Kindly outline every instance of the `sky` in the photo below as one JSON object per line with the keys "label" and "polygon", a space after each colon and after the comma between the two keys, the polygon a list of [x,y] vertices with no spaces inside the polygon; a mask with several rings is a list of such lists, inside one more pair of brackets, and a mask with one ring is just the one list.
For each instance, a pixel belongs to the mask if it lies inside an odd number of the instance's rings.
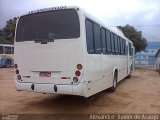
{"label": "sky", "polygon": [[149,41],[160,41],[160,0],[0,0],[0,29],[3,28],[7,20],[11,19],[9,18],[17,17],[24,14],[29,12],[29,11],[38,9],[42,8],[46,8],[56,6],[77,6],[82,7],[86,11],[93,15],[105,23],[109,26],[123,26],[127,24],[131,25],[137,29],[142,31],[144,37]]}

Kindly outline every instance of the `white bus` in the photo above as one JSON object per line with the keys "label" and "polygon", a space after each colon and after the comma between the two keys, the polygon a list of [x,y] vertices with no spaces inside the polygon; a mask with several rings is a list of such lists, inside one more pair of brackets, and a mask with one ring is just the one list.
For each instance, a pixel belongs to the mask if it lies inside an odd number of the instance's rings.
{"label": "white bus", "polygon": [[13,45],[5,44],[0,44],[0,67],[10,67],[14,65],[14,46]]}
{"label": "white bus", "polygon": [[51,8],[41,9],[36,11],[32,11],[28,14],[20,17],[17,22],[15,41],[15,73],[16,71],[15,80],[16,90],[39,92],[44,93],[52,93],[63,94],[76,95],[81,96],[88,97],[106,89],[110,87],[112,91],[114,91],[118,82],[128,76],[130,76],[132,71],[134,71],[134,47],[132,42],[126,38],[120,30],[112,29],[108,27],[103,23],[92,17],[88,14],[78,7],[55,7]]}
{"label": "white bus", "polygon": [[155,56],[156,58],[155,65],[156,63],[156,69],[159,73],[160,75],[160,49],[159,49],[156,54]]}

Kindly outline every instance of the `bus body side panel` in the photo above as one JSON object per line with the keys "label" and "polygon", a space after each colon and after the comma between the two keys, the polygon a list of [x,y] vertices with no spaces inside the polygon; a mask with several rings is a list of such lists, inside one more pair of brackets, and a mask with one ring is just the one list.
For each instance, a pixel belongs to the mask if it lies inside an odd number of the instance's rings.
{"label": "bus body side panel", "polygon": [[[90,96],[104,90],[109,88],[112,87],[113,83],[114,70],[115,68],[118,69],[118,78],[117,82],[118,82],[127,76],[127,57],[123,55],[124,56],[110,55],[102,55],[102,61],[98,61],[99,60],[97,57],[97,61],[95,61],[92,60],[96,58],[93,58],[87,62],[88,66],[90,66],[90,69],[87,69],[87,80],[90,82],[87,85],[87,96]],[[98,72],[95,70],[99,70],[97,69],[94,68],[99,67],[100,70],[100,63],[102,63],[102,67],[100,71],[99,71],[99,75]],[[95,76],[98,74],[99,76]],[[101,74],[100,72],[101,70]],[[113,63],[115,64],[112,64]]]}
{"label": "bus body side panel", "polygon": [[86,75],[87,87],[86,85],[87,89],[87,97],[99,92],[100,92],[103,86],[102,84],[99,84],[102,78],[102,57],[101,53],[100,55],[93,54],[95,55],[91,54],[93,55],[90,54],[86,54]]}
{"label": "bus body side panel", "polygon": [[[110,87],[112,87],[113,83],[113,74],[115,66],[119,70],[118,77],[118,82],[127,76],[127,56],[125,55],[121,56],[117,55],[113,55],[95,54],[88,54],[87,49],[86,36],[83,37],[85,41],[84,41],[85,59],[84,64],[85,62],[85,68],[84,81],[86,81],[86,86],[84,86],[85,96],[88,97],[99,92],[104,90]],[[84,27],[84,30],[85,36],[86,35],[86,31]],[[84,18],[84,25],[85,27],[85,16]],[[112,64],[113,63],[115,64]]]}
{"label": "bus body side panel", "polygon": [[117,82],[118,82],[124,78],[125,76],[126,78],[126,68],[127,68],[126,64],[127,60],[126,62],[126,56],[122,55],[124,56],[116,55],[104,55],[103,60],[103,76],[104,76],[106,80],[107,88],[112,87],[113,83],[113,79],[114,73],[115,72],[114,69],[116,68],[118,71],[118,78]]}

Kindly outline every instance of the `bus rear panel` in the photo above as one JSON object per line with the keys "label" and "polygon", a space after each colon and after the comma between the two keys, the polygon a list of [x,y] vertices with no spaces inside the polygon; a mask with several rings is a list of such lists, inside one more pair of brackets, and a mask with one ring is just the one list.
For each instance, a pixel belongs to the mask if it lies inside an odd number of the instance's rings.
{"label": "bus rear panel", "polygon": [[83,84],[83,80],[82,82],[84,65],[83,60],[83,52],[82,41],[80,35],[80,21],[78,11],[77,9],[62,9],[60,10],[55,10],[35,13],[27,15],[20,17],[17,26],[15,42],[16,64],[16,86],[17,90],[33,91],[37,92],[48,93],[52,93],[71,94],[84,96]]}

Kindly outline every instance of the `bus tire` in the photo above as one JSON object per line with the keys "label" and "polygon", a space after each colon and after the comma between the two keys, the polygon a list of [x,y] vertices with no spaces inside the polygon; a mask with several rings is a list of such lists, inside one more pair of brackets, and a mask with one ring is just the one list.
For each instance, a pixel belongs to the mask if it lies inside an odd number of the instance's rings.
{"label": "bus tire", "polygon": [[5,65],[6,68],[11,66],[11,61],[10,60],[6,60]]}
{"label": "bus tire", "polygon": [[159,72],[158,70],[157,63],[156,66],[156,71]]}
{"label": "bus tire", "polygon": [[118,73],[116,72],[115,71],[113,81],[113,85],[110,89],[111,92],[114,92],[116,90],[117,84],[117,79]]}
{"label": "bus tire", "polygon": [[128,79],[131,78],[132,70],[131,66],[130,68],[130,72],[128,76],[127,77]]}

